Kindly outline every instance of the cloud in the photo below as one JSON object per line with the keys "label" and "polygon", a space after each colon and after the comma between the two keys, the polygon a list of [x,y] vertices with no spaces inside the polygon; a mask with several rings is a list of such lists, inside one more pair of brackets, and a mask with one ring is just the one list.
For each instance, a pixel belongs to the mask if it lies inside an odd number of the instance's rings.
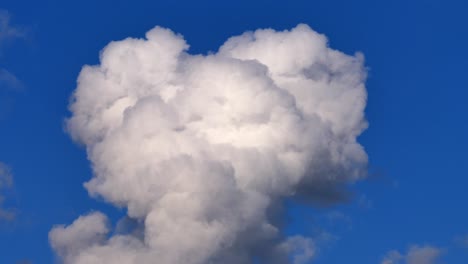
{"label": "cloud", "polygon": [[71,225],[65,228],[64,226],[57,226],[51,231],[49,235],[52,242],[51,245],[60,257],[78,253],[82,250],[101,242],[105,239],[105,235],[109,232],[106,222],[106,218],[102,213],[96,212],[76,219]]}
{"label": "cloud", "polygon": [[373,205],[373,204],[372,200],[369,199],[367,195],[363,194],[358,198],[358,205],[360,208],[368,210],[368,209],[372,209]]}
{"label": "cloud", "polygon": [[14,104],[14,94],[22,91],[24,87],[23,83],[14,75],[5,69],[0,68],[0,121],[7,117],[9,113],[12,109]]}
{"label": "cloud", "polygon": [[468,250],[468,235],[464,235],[462,236],[456,236],[454,240],[455,244],[460,247],[465,248],[467,248]]}
{"label": "cloud", "polygon": [[[17,92],[23,89],[24,87],[23,83],[11,72],[4,68],[0,68],[0,119],[3,119],[6,114],[10,111],[12,104],[13,100],[10,92]],[[0,59],[2,56],[2,51],[4,46],[7,42],[12,41],[18,38],[26,38],[26,31],[19,27],[10,25],[10,15],[8,11],[0,9]]]}
{"label": "cloud", "polygon": [[4,209],[3,204],[5,200],[5,195],[1,193],[6,191],[12,187],[13,183],[13,178],[10,167],[5,164],[1,162],[0,163],[0,223],[3,219],[3,221],[10,221],[14,219],[16,215],[14,211],[15,210],[5,208]]}
{"label": "cloud", "polygon": [[328,47],[326,37],[315,32],[306,25],[299,25],[290,31],[258,30],[230,38],[212,55],[194,55],[187,53],[188,45],[182,37],[167,29],[157,27],[147,32],[145,40],[129,38],[108,44],[101,53],[99,66],[83,66],[70,108],[72,115],[67,121],[67,129],[74,140],[84,145],[93,168],[94,177],[84,185],[92,197],[102,198],[118,207],[126,207],[128,216],[111,235],[106,216],[97,212],[82,216],[70,225],[53,227],[49,236],[51,245],[64,263],[154,263],[155,259],[159,264],[250,263],[254,258],[272,263],[309,263],[316,253],[314,239],[300,236],[285,237],[272,212],[287,198],[298,198],[321,204],[331,204],[348,199],[346,186],[366,176],[367,155],[356,139],[367,126],[364,116],[366,100],[365,80],[366,76],[362,55],[349,56]]}
{"label": "cloud", "polygon": [[33,264],[33,262],[32,261],[27,259],[22,259],[24,260],[20,260],[15,263],[17,264]]}
{"label": "cloud", "polygon": [[390,251],[384,258],[381,264],[436,264],[440,258],[444,251],[439,248],[431,246],[426,246],[412,245],[408,250],[408,252],[404,255],[397,251]]}
{"label": "cloud", "polygon": [[22,38],[26,37],[26,31],[23,29],[17,26],[12,26],[10,23],[11,16],[9,12],[5,10],[0,9],[0,44],[5,41],[11,39],[18,38]]}
{"label": "cloud", "polygon": [[5,69],[0,68],[0,87],[5,87],[6,90],[11,90],[16,91],[21,90],[21,89],[23,86],[22,82],[14,75]]}
{"label": "cloud", "polygon": [[[315,245],[312,239],[301,236],[294,236],[289,238],[278,246],[277,250],[281,251],[280,256],[290,256],[291,262],[294,264],[307,264],[314,257],[315,253]],[[289,261],[287,260],[276,259],[269,262],[270,263],[283,263]]]}

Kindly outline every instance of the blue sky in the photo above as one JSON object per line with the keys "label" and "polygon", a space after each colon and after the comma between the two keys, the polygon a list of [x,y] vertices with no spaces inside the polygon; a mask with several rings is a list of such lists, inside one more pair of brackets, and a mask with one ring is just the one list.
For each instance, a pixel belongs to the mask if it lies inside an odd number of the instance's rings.
{"label": "blue sky", "polygon": [[99,51],[110,41],[133,37],[143,37],[145,32],[159,24],[182,34],[190,44],[190,53],[205,53],[217,49],[228,37],[259,28],[289,29],[303,22],[318,32],[327,35],[331,47],[349,54],[359,51],[364,54],[369,73],[366,86],[369,94],[366,113],[370,126],[358,139],[369,155],[371,176],[352,187],[356,195],[350,202],[326,208],[313,208],[287,202],[289,217],[287,232],[321,236],[319,252],[312,263],[380,263],[389,251],[396,250],[404,255],[412,245],[431,246],[441,250],[444,263],[465,263],[468,258],[468,246],[461,241],[468,238],[467,186],[468,182],[466,157],[468,125],[468,80],[465,72],[468,68],[468,4],[462,0],[394,1],[183,1],[41,1],[5,0],[0,5],[11,17],[9,27],[19,30],[20,35],[8,37],[0,44],[0,67],[15,75],[20,83],[0,82],[0,161],[11,168],[15,186],[7,191],[4,206],[15,211],[16,219],[0,223],[0,263],[15,263],[21,260],[29,260],[33,263],[53,263],[54,256],[46,236],[54,224],[70,224],[79,216],[92,210],[102,210],[114,221],[126,213],[101,201],[89,197],[82,184],[92,177],[85,151],[64,132],[64,119],[70,115],[67,109],[70,95],[76,87],[76,79],[83,64],[97,64]]}

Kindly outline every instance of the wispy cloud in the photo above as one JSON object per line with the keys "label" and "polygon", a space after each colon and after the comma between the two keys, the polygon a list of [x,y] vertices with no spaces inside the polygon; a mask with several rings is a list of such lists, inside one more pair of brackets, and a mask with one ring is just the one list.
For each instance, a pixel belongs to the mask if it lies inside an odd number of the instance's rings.
{"label": "wispy cloud", "polygon": [[[8,113],[11,109],[12,104],[13,100],[12,92],[17,92],[23,90],[24,86],[22,81],[13,73],[9,70],[3,67],[0,67],[0,120],[4,118]],[[6,48],[5,45],[17,39],[23,39],[27,36],[27,32],[25,28],[11,24],[11,16],[9,12],[0,8],[0,61],[1,63],[3,53]]]}
{"label": "wispy cloud", "polygon": [[27,259],[22,259],[24,260],[20,260],[15,263],[17,264],[32,264],[33,262],[32,261]]}
{"label": "wispy cloud", "polygon": [[[4,46],[7,42],[24,38],[28,35],[26,29],[20,26],[14,25],[11,24],[11,14],[6,10],[0,9],[0,55],[2,55]],[[5,80],[9,81],[9,82],[14,84],[18,84],[18,79],[10,72],[5,69],[0,68],[0,82],[5,82]]]}
{"label": "wispy cloud", "polygon": [[26,31],[25,29],[18,26],[15,26],[11,25],[11,17],[10,13],[6,10],[4,10],[0,9],[0,44],[9,39],[19,38],[23,38],[26,37]]}
{"label": "wispy cloud", "polygon": [[432,246],[426,245],[423,246],[419,245],[411,245],[405,255],[396,250],[391,250],[393,251],[388,252],[380,264],[436,264],[437,262],[443,254],[444,250],[440,248]]}
{"label": "wispy cloud", "polygon": [[23,85],[23,83],[13,74],[7,70],[5,69],[0,68],[0,87],[3,87],[8,90],[17,91],[22,89]]}
{"label": "wispy cloud", "polygon": [[455,237],[455,242],[457,246],[468,249],[468,234],[464,235]]}
{"label": "wispy cloud", "polygon": [[4,205],[5,196],[3,193],[9,189],[13,186],[13,178],[10,167],[5,164],[1,162],[0,163],[0,221],[5,221],[3,220],[10,221],[15,219],[16,213],[11,209],[4,208],[3,203]]}

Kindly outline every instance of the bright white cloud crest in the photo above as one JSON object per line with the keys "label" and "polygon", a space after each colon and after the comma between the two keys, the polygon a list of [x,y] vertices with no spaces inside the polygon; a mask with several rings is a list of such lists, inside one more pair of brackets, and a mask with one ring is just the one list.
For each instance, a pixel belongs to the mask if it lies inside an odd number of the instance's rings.
{"label": "bright white cloud crest", "polygon": [[148,32],[145,39],[127,39],[111,43],[101,52],[101,65],[85,66],[80,75],[71,108],[72,116],[67,122],[69,132],[75,140],[85,145],[94,171],[94,178],[84,184],[91,195],[103,197],[106,201],[128,209],[128,216],[137,222],[136,231],[106,236],[108,229],[105,215],[95,213],[81,217],[68,227],[56,226],[50,233],[51,245],[64,262],[76,264],[111,263],[203,264],[208,263],[251,263],[253,255],[270,263],[307,263],[315,254],[313,241],[303,237],[284,238],[269,211],[285,197],[299,195],[316,199],[336,195],[335,187],[358,180],[365,175],[367,155],[355,139],[368,126],[363,116],[366,102],[365,71],[361,54],[349,56],[327,47],[327,39],[303,24],[289,31],[259,30],[230,38],[216,53],[208,55],[190,55],[183,37],[159,26]]}

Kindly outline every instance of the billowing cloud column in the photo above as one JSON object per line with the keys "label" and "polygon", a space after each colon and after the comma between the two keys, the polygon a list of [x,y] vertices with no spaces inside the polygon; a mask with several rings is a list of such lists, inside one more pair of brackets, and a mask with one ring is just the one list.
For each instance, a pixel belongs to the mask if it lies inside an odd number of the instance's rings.
{"label": "billowing cloud column", "polygon": [[85,145],[94,171],[94,177],[84,185],[92,196],[99,196],[111,203],[128,209],[128,217],[137,222],[136,231],[109,235],[105,216],[98,212],[83,216],[70,225],[55,227],[50,234],[51,245],[66,263],[148,263],[169,264],[250,263],[254,255],[271,263],[305,263],[315,253],[313,240],[302,237],[284,238],[268,212],[284,198],[298,195],[320,200],[336,195],[338,186],[361,179],[365,174],[368,157],[355,139],[367,126],[364,116],[366,93],[364,83],[366,75],[361,54],[349,56],[327,47],[327,39],[303,24],[289,31],[259,30],[230,38],[216,53],[207,55],[190,55],[183,37],[159,26],[148,32],[145,39],[127,39],[111,43],[102,51],[100,65],[83,67],[70,108],[72,115],[67,122],[69,132],[75,140]]}

